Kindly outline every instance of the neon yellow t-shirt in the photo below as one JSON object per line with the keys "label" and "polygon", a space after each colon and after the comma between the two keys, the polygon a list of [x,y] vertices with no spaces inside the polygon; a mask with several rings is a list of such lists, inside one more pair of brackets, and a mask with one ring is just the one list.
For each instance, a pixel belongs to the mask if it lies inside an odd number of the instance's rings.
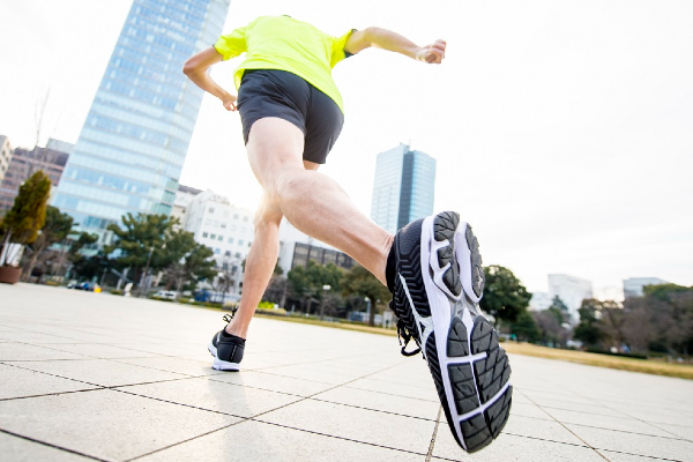
{"label": "neon yellow t-shirt", "polygon": [[282,70],[296,74],[333,99],[343,112],[343,103],[341,95],[332,77],[331,70],[335,65],[346,57],[344,47],[352,31],[340,37],[333,37],[324,33],[311,25],[286,16],[264,16],[256,19],[245,27],[236,29],[229,34],[221,36],[214,45],[215,49],[227,60],[246,52],[245,59],[235,72],[234,81],[237,90],[239,88],[244,71],[248,69],[263,69]]}

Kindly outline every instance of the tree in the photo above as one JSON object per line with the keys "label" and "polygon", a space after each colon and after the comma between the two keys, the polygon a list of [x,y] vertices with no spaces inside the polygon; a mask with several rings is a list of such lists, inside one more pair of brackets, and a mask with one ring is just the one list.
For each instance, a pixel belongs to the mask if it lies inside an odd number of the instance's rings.
{"label": "tree", "polygon": [[9,256],[9,244],[14,243],[25,245],[34,242],[40,229],[44,224],[46,213],[46,205],[49,198],[51,183],[50,178],[42,171],[38,171],[20,186],[18,194],[11,209],[5,216],[0,224],[0,230],[3,234],[2,243],[0,247],[0,265],[4,265],[9,260],[13,260]]}
{"label": "tree", "polygon": [[323,266],[313,260],[309,260],[306,267],[295,267],[288,272],[287,276],[291,293],[295,297],[304,300],[306,307],[306,312],[310,312],[310,307],[313,302],[321,302],[323,295],[323,286],[329,285],[332,292],[340,292],[341,288],[343,272],[340,268],[331,263]]}
{"label": "tree", "polygon": [[116,261],[119,266],[133,268],[135,273],[135,281],[143,280],[145,269],[155,271],[162,270],[176,260],[171,251],[164,245],[167,241],[167,235],[173,232],[172,226],[177,222],[164,215],[147,215],[139,213],[135,216],[129,213],[122,217],[123,228],[116,224],[109,225],[108,229],[115,234],[115,244],[105,252],[110,253],[117,249],[121,252]]}
{"label": "tree", "polygon": [[541,333],[533,316],[527,311],[525,311],[519,315],[518,314],[517,320],[511,324],[511,333],[516,336],[518,341],[524,341],[532,343],[536,342],[540,339]]}
{"label": "tree", "polygon": [[44,224],[38,236],[31,246],[33,252],[27,268],[25,269],[24,280],[29,280],[32,272],[40,256],[52,245],[65,240],[69,234],[73,225],[73,218],[67,214],[61,213],[58,208],[51,206],[47,206]]}
{"label": "tree", "polygon": [[540,333],[539,339],[541,343],[550,346],[558,346],[565,345],[569,336],[569,331],[562,326],[555,314],[547,310],[537,311],[531,313],[536,323]]}
{"label": "tree", "polygon": [[[207,247],[193,241],[191,246],[186,248],[185,254],[180,258],[169,265],[167,269],[167,279],[175,285],[177,293],[181,291],[185,284],[190,284],[190,289],[194,291],[197,282],[206,279],[211,279],[215,277],[216,273],[214,267],[216,262],[212,259],[213,251]],[[192,238],[192,233],[188,233]]]}
{"label": "tree", "polygon": [[580,316],[580,323],[575,327],[574,334],[574,338],[581,341],[588,346],[596,346],[603,339],[605,335],[603,331],[601,322],[599,320],[598,316],[601,317],[599,301],[594,299],[584,299],[578,311]]}
{"label": "tree", "polygon": [[492,265],[484,268],[485,282],[483,297],[480,303],[481,309],[493,316],[497,325],[501,321],[513,322],[517,320],[519,315],[526,311],[528,306],[531,295],[516,276],[507,268],[497,265]]}
{"label": "tree", "polygon": [[390,298],[391,294],[387,288],[378,279],[362,266],[358,265],[351,268],[344,276],[342,280],[342,290],[345,295],[357,294],[368,298],[371,303],[371,307],[369,319],[369,325],[374,327],[376,309],[378,300],[386,300]]}

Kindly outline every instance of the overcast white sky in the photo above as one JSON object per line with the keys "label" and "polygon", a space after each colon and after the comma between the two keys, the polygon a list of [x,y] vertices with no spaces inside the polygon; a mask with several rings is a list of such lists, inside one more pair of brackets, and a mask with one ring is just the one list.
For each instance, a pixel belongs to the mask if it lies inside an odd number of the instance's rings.
{"label": "overcast white sky", "polygon": [[[547,273],[564,273],[591,280],[596,289],[619,288],[626,277],[654,276],[685,285],[693,285],[693,2],[666,0],[529,1],[463,2],[459,0],[351,0],[348,7],[327,8],[324,1],[232,0],[225,31],[245,24],[260,14],[288,14],[336,35],[347,30],[375,25],[395,30],[423,45],[442,37],[448,42],[447,58],[442,66],[429,66],[377,50],[368,50],[339,64],[333,73],[345,99],[347,123],[323,171],[339,181],[362,211],[369,216],[376,154],[405,141],[438,159],[435,210],[455,209],[476,228],[485,263],[509,266],[531,291],[547,290]],[[0,3],[0,133],[9,137],[14,147],[34,145],[34,107],[40,96],[50,89],[45,135],[75,143],[132,0],[7,0]],[[202,106],[180,183],[223,193],[237,204],[254,209],[260,193],[247,165],[237,113],[227,113],[215,99],[206,96]],[[229,87],[236,60],[216,66],[212,76]]]}

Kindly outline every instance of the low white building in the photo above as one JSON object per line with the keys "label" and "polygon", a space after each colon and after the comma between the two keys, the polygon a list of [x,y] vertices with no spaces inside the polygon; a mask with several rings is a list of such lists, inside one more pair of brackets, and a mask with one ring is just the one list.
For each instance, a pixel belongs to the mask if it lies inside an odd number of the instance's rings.
{"label": "low white building", "polygon": [[666,284],[669,282],[659,278],[653,277],[637,277],[633,278],[629,278],[623,281],[623,292],[624,298],[641,297],[644,295],[643,287],[650,285],[659,285]]}
{"label": "low white building", "polygon": [[197,195],[203,192],[202,190],[183,185],[179,185],[179,187],[175,197],[171,213],[171,218],[177,218],[180,224],[175,226],[178,229],[185,229],[185,226],[187,218],[187,212],[191,202]]}
{"label": "low white building", "polygon": [[592,282],[565,274],[548,274],[549,290],[549,296],[552,300],[557,295],[566,306],[567,306],[573,322],[577,322],[579,318],[578,310],[581,305],[583,300],[593,298]]}
{"label": "low white building", "polygon": [[533,292],[529,304],[529,309],[535,311],[540,311],[548,309],[551,306],[552,300],[547,292]]}
{"label": "low white building", "polygon": [[10,143],[8,138],[4,135],[0,135],[0,182],[2,182],[9,167],[13,154],[13,150]]}
{"label": "low white building", "polygon": [[[228,198],[209,190],[194,194],[193,188],[185,188],[180,194],[176,201],[180,209],[177,213],[179,217],[183,217],[182,223],[183,229],[192,233],[195,241],[210,248],[214,253],[213,257],[220,271],[229,270],[234,281],[233,292],[238,292],[242,278],[242,264],[246,257],[251,246],[254,234],[253,214],[251,210],[233,205]],[[192,194],[192,198],[186,196]]]}

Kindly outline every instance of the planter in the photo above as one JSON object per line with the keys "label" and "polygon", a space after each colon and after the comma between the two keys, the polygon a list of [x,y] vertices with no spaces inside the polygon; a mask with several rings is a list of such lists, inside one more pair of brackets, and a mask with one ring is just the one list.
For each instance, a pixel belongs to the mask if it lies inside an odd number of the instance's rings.
{"label": "planter", "polygon": [[20,278],[22,272],[21,268],[9,266],[0,266],[0,283],[14,284],[18,282]]}

